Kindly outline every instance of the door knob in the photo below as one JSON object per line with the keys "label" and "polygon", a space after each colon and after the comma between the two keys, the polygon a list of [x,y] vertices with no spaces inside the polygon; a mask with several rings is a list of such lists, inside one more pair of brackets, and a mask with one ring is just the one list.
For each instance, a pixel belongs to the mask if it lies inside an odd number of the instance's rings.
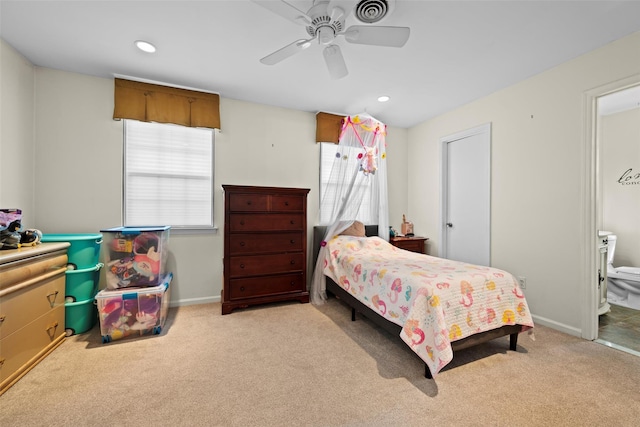
{"label": "door knob", "polygon": [[451,223],[446,223],[446,225],[447,227],[452,228],[453,226],[453,224]]}

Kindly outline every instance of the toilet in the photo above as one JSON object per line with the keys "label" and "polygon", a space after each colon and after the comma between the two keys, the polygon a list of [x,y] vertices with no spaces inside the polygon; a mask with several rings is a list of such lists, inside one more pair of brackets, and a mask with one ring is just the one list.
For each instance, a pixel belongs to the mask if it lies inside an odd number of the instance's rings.
{"label": "toilet", "polygon": [[640,310],[640,267],[614,267],[613,262],[617,237],[615,234],[608,234],[607,281],[607,299],[609,303],[634,309]]}

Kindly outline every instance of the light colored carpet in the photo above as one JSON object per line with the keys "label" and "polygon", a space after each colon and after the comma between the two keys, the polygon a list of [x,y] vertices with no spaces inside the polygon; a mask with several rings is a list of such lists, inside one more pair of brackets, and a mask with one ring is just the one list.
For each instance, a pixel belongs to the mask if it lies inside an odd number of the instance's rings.
{"label": "light colored carpet", "polygon": [[172,309],[162,334],[102,344],[98,327],[85,334],[73,336],[0,397],[0,426],[276,426],[588,426],[637,426],[640,415],[640,358],[543,327],[535,327],[535,340],[525,333],[520,336],[517,352],[508,351],[508,337],[457,353],[452,363],[433,380],[424,378],[424,366],[418,357],[398,338],[376,328],[366,319],[350,322],[350,310],[335,298],[319,308],[310,304],[288,303],[250,308],[221,316],[219,303]]}

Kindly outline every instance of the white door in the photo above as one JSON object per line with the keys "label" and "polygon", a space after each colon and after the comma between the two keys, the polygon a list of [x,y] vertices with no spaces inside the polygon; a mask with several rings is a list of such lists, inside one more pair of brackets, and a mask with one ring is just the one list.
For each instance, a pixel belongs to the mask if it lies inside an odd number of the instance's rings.
{"label": "white door", "polygon": [[442,237],[444,258],[482,265],[490,266],[490,123],[476,128],[447,137],[442,139],[443,170]]}

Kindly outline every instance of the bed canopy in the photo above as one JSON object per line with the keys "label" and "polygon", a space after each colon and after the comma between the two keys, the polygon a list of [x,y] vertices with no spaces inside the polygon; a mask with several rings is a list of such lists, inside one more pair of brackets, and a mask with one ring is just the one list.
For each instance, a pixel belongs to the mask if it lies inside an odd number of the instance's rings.
{"label": "bed canopy", "polygon": [[379,237],[389,239],[386,154],[386,125],[365,113],[354,116],[347,116],[343,120],[338,146],[327,184],[321,199],[321,225],[327,225],[327,230],[320,248],[311,284],[310,295],[312,304],[322,304],[326,299],[326,286],[323,272],[326,242],[349,227],[366,212],[370,223],[378,225]]}

